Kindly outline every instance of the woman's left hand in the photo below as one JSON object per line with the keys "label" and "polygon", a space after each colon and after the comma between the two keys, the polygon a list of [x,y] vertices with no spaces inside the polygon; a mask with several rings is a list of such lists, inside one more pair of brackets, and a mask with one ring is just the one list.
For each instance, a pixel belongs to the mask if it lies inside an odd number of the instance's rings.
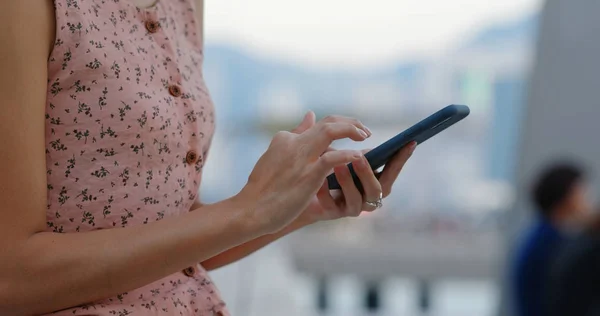
{"label": "woman's left hand", "polygon": [[[405,147],[388,162],[381,174],[376,175],[372,170],[364,157],[360,160],[353,163],[353,167],[363,186],[364,195],[360,193],[353,182],[348,166],[339,166],[333,170],[341,187],[341,191],[330,191],[326,180],[307,208],[300,216],[298,220],[308,224],[320,221],[337,219],[345,217],[356,217],[364,211],[371,212],[375,210],[380,199],[386,197],[391,193],[392,187],[403,167],[412,154],[416,146],[414,142]],[[309,112],[303,121],[293,132],[300,133],[315,124],[315,113]]]}

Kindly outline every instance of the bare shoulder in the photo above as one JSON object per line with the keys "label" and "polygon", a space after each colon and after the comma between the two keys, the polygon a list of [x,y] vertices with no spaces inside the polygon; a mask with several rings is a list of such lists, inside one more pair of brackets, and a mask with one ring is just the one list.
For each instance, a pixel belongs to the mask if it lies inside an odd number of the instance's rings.
{"label": "bare shoulder", "polygon": [[[55,13],[53,0],[20,0],[18,1],[0,1],[0,17],[3,22],[2,34],[0,34],[0,38],[4,41],[10,36],[16,36],[22,40],[23,44],[46,45],[43,50],[49,52],[53,44],[55,33]],[[26,35],[35,35],[31,38],[25,38]]]}
{"label": "bare shoulder", "polygon": [[0,1],[0,20],[4,23],[0,33],[0,100],[0,158],[0,215],[3,219],[0,223],[0,240],[9,240],[19,234],[27,235],[45,228],[46,180],[45,151],[45,121],[44,117],[47,86],[47,61],[54,40],[55,28],[54,8],[51,0],[19,0],[17,1]]}

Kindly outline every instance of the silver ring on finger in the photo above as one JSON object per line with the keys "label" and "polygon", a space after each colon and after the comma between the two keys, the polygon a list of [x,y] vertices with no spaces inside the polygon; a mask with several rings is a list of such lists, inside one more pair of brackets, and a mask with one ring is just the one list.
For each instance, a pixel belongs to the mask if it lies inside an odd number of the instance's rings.
{"label": "silver ring on finger", "polygon": [[369,206],[373,207],[377,209],[382,207],[383,205],[382,200],[383,202],[383,196],[381,192],[377,201],[365,201],[365,204]]}

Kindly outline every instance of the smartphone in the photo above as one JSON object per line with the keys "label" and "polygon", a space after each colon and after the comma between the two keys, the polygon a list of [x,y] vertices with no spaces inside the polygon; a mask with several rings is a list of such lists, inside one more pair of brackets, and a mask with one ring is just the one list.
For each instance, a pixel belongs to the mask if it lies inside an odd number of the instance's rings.
{"label": "smartphone", "polygon": [[[470,111],[469,107],[465,105],[450,105],[435,113],[390,139],[376,148],[365,154],[365,157],[373,170],[377,170],[386,164],[403,147],[413,141],[415,141],[420,144],[463,119],[469,115]],[[334,174],[330,174],[327,178],[329,190],[339,190],[341,188]],[[362,185],[358,177],[354,172],[352,164],[348,164],[349,169],[355,184],[361,193],[363,193]]]}

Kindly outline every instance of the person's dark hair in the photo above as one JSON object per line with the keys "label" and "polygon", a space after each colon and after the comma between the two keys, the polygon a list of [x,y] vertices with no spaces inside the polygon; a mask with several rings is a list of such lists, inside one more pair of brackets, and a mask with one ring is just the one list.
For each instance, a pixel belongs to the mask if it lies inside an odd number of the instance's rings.
{"label": "person's dark hair", "polygon": [[569,195],[575,184],[582,180],[584,173],[583,169],[574,164],[564,163],[553,165],[545,169],[540,175],[534,185],[533,190],[533,201],[539,213],[544,217],[550,216],[553,209]]}

